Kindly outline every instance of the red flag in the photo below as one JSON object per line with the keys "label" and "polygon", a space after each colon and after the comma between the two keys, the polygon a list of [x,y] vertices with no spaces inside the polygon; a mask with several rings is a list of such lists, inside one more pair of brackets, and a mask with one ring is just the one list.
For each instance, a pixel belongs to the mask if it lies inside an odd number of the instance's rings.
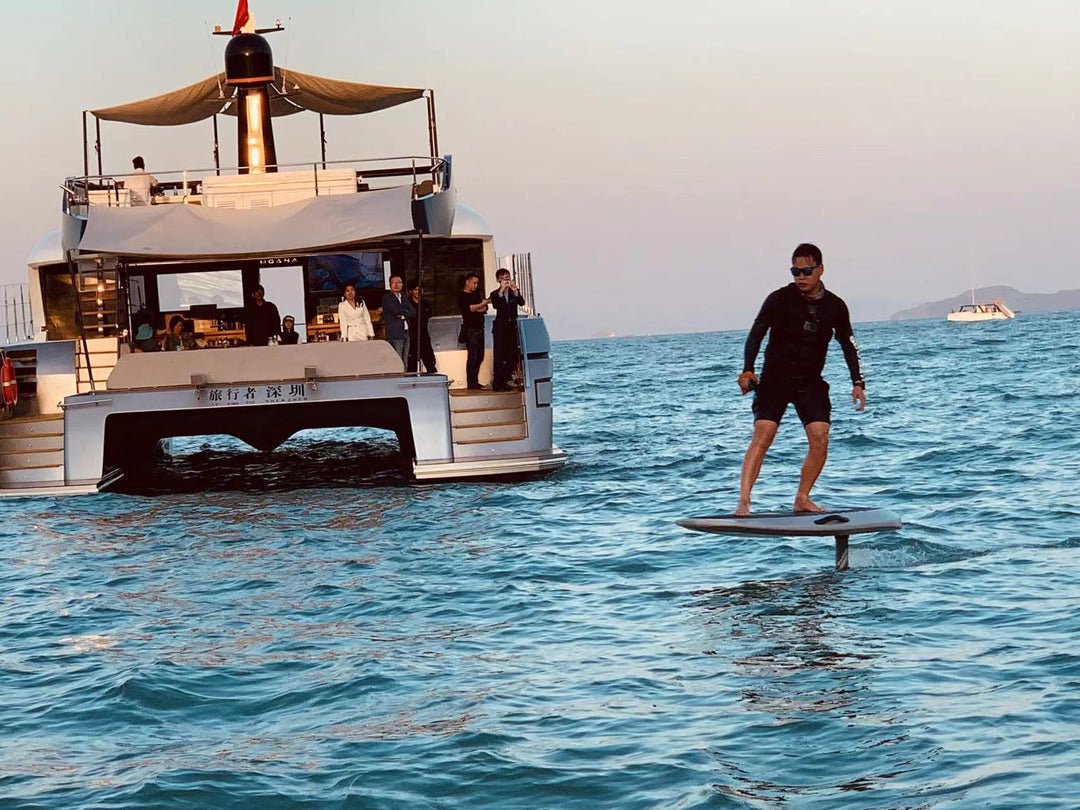
{"label": "red flag", "polygon": [[243,26],[247,24],[249,17],[248,4],[247,0],[239,0],[235,19],[232,34],[234,36],[240,33]]}

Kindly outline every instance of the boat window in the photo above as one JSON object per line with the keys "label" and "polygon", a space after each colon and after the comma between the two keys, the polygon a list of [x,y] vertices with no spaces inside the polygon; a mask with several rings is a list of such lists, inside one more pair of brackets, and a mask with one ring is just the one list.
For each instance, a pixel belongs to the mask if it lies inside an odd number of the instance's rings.
{"label": "boat window", "polygon": [[336,316],[338,303],[343,299],[346,285],[354,285],[359,296],[371,310],[380,308],[382,296],[386,288],[386,266],[388,262],[382,251],[359,251],[340,254],[310,256],[305,260],[306,306],[306,320],[316,323],[330,323]]}
{"label": "boat window", "polygon": [[74,339],[80,335],[76,324],[75,315],[78,304],[69,269],[64,265],[59,266],[42,268],[40,275],[42,283],[42,287],[46,334],[48,340]]}
{"label": "boat window", "polygon": [[340,297],[347,285],[354,285],[358,290],[367,288],[384,289],[384,265],[382,252],[355,252],[344,254],[311,256],[307,260],[307,276],[308,290],[326,295],[333,293]]}
{"label": "boat window", "polygon": [[151,308],[146,292],[146,277],[131,275],[128,281],[128,290],[131,312],[134,314],[141,314],[146,312]]}
{"label": "boat window", "polygon": [[216,305],[219,309],[244,307],[243,287],[241,270],[236,270],[205,271],[196,273],[163,274],[158,277],[159,308],[164,312],[186,309],[201,305]]}
{"label": "boat window", "polygon": [[[425,293],[432,302],[435,316],[459,316],[457,298],[464,276],[469,272],[475,272],[484,280],[483,243],[479,240],[450,239],[444,240],[433,238],[424,240],[424,264],[422,281]],[[481,287],[481,292],[488,292]]]}

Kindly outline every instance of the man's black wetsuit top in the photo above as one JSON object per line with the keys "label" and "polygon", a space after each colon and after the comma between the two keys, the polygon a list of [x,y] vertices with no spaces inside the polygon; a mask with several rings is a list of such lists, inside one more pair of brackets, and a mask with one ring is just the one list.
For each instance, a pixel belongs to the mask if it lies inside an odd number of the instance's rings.
{"label": "man's black wetsuit top", "polygon": [[756,359],[766,332],[770,332],[761,377],[763,383],[767,379],[775,382],[796,384],[820,378],[825,363],[829,342],[834,334],[841,347],[854,384],[864,384],[857,346],[854,339],[848,309],[843,300],[822,287],[823,296],[815,300],[807,299],[794,282],[768,295],[747,337],[744,353],[744,372],[753,372]]}

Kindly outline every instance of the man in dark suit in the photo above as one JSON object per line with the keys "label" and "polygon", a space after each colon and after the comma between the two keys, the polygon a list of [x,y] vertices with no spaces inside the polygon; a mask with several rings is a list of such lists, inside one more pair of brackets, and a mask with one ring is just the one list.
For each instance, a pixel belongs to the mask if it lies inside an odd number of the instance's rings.
{"label": "man in dark suit", "polygon": [[494,356],[493,391],[506,391],[518,359],[519,348],[517,327],[518,307],[526,303],[516,284],[511,278],[510,271],[504,268],[497,271],[496,276],[499,288],[491,293],[490,303],[497,310],[492,329]]}
{"label": "man in dark suit", "polygon": [[423,362],[426,372],[430,374],[436,373],[436,361],[430,338],[429,322],[432,315],[431,306],[429,300],[421,297],[421,291],[419,282],[415,281],[409,284],[409,299],[418,314],[409,320],[409,329],[411,334],[407,367],[407,371],[419,371],[418,360]]}
{"label": "man in dark suit", "polygon": [[386,326],[386,339],[394,348],[405,364],[408,356],[410,340],[408,320],[416,315],[415,310],[403,291],[404,281],[401,275],[395,274],[390,277],[390,291],[385,294],[382,301],[382,316]]}

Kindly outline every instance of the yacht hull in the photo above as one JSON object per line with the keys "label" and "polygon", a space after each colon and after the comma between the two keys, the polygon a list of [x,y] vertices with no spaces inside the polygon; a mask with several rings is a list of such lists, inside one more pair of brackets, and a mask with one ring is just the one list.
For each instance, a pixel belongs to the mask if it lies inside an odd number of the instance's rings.
{"label": "yacht hull", "polygon": [[[463,390],[444,374],[402,374],[400,361],[386,342],[319,343],[290,347],[253,347],[221,351],[122,355],[95,390],[63,396],[60,412],[21,420],[0,421],[0,438],[10,444],[9,458],[18,460],[12,470],[0,470],[0,496],[91,494],[122,481],[127,486],[146,478],[173,437],[229,434],[257,449],[269,452],[300,430],[370,427],[392,432],[417,481],[529,476],[554,471],[565,465],[566,455],[552,443],[552,403],[550,346],[542,318],[530,317],[518,322],[524,369],[523,389],[505,392]],[[397,370],[362,375],[355,372],[357,364],[380,369],[380,363],[397,363]]]}

